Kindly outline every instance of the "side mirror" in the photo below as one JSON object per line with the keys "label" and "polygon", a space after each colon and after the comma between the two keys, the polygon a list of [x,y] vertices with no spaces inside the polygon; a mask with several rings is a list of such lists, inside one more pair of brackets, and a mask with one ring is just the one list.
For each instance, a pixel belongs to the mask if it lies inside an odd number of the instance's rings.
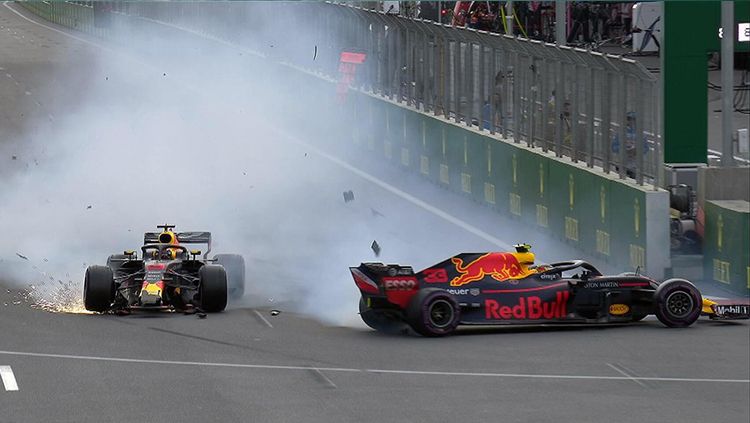
{"label": "side mirror", "polygon": [[132,259],[135,255],[135,251],[133,250],[126,250],[122,253],[124,253],[124,255],[128,256],[129,259]]}
{"label": "side mirror", "polygon": [[193,260],[195,260],[197,256],[199,256],[201,254],[201,250],[193,249],[194,250],[190,250],[190,254],[193,256]]}

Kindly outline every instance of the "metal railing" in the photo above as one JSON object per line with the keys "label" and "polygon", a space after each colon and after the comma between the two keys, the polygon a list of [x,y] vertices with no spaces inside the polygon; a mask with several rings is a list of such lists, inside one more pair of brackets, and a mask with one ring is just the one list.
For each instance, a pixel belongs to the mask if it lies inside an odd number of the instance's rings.
{"label": "metal railing", "polygon": [[[661,98],[658,79],[636,61],[621,57],[465,28],[456,28],[434,22],[391,15],[346,4],[307,2],[117,2],[116,11],[163,21],[246,45],[277,59],[334,78],[338,76],[339,56],[342,51],[360,51],[369,55],[351,86],[491,134],[543,150],[608,172],[617,172],[622,179],[629,178],[658,187],[663,162],[660,117]],[[304,33],[304,38],[289,35]]]}

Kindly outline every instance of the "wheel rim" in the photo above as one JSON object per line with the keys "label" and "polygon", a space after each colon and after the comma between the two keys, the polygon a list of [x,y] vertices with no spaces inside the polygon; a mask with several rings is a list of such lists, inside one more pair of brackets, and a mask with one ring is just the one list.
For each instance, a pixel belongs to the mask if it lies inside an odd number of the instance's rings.
{"label": "wheel rim", "polygon": [[453,320],[454,312],[452,304],[445,300],[437,300],[430,305],[429,314],[430,321],[432,325],[439,328],[443,328],[449,326]]}
{"label": "wheel rim", "polygon": [[688,315],[692,311],[694,304],[692,297],[687,293],[683,291],[678,291],[670,294],[666,300],[666,306],[669,313],[676,318],[682,318]]}

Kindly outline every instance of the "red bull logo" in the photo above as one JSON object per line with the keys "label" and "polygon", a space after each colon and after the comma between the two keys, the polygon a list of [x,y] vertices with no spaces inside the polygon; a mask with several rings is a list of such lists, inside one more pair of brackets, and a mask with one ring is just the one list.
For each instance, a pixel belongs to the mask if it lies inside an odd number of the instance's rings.
{"label": "red bull logo", "polygon": [[521,265],[516,256],[511,253],[487,253],[465,265],[461,258],[452,258],[451,260],[455,266],[459,275],[450,281],[450,286],[461,286],[476,281],[481,280],[487,276],[489,276],[498,281],[504,281],[510,279],[521,279],[526,277],[534,272]]}
{"label": "red bull logo", "polygon": [[560,319],[566,317],[567,313],[567,303],[570,295],[568,291],[557,291],[554,301],[544,301],[539,297],[535,296],[523,297],[519,298],[517,303],[512,305],[504,305],[493,299],[486,299],[484,304],[485,308],[485,318],[488,320],[507,320],[511,319],[520,320],[525,320]]}

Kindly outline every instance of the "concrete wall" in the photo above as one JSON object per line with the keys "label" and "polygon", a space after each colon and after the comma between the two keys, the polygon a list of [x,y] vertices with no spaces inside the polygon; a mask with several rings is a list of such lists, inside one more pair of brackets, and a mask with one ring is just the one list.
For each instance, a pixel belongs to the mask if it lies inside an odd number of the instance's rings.
{"label": "concrete wall", "polygon": [[698,200],[701,205],[706,200],[739,200],[750,201],[750,167],[735,167],[729,168],[707,167],[698,169]]}

